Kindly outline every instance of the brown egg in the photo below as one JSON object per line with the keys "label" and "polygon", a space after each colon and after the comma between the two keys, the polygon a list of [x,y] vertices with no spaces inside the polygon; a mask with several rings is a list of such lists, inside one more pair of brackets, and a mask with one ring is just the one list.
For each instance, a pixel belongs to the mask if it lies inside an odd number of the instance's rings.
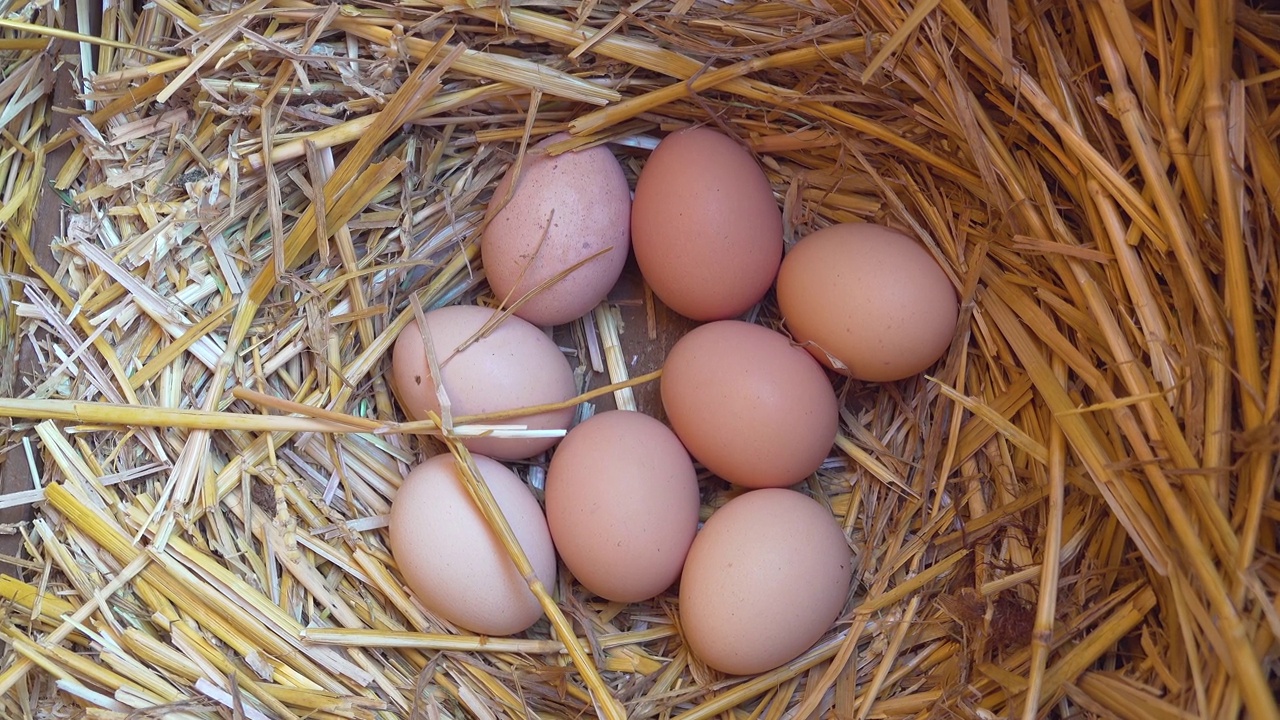
{"label": "brown egg", "polygon": [[803,238],[786,254],[777,282],[777,299],[789,333],[825,365],[854,378],[869,381],[891,381],[909,377],[925,370],[944,354],[956,331],[958,304],[956,293],[946,274],[921,244],[894,230],[874,224],[841,224],[819,230]]}
{"label": "brown egg", "polygon": [[738,317],[763,298],[776,276],[783,251],[781,211],[767,179],[751,154],[733,139],[706,127],[678,131],[664,138],[651,155],[638,178],[631,218],[632,244],[640,270],[655,294],[669,307],[690,319],[706,321]]}
{"label": "brown egg", "polygon": [[851,553],[843,532],[829,511],[811,498],[787,489],[762,489],[739,495],[714,512],[694,540],[682,574],[679,597],[679,617],[684,640],[701,662],[725,673],[739,675],[762,673],[789,662],[808,650],[836,621],[846,601],[852,579]]}
{"label": "brown egg", "polygon": [[[549,144],[568,138],[567,134],[557,134],[538,144],[525,155],[515,190],[504,206],[516,168],[514,163],[495,190],[488,212],[490,217],[481,242],[482,262],[494,294],[519,316],[537,325],[558,325],[582,317],[607,296],[621,274],[630,247],[630,191],[621,166],[608,147],[602,145],[553,156],[544,153]],[[603,250],[601,254],[516,307],[514,302],[552,278]]]}
{"label": "brown egg", "polygon": [[667,354],[660,386],[661,399],[671,425],[693,457],[728,482],[751,488],[788,486],[799,482],[818,469],[831,450],[837,432],[838,408],[834,392],[823,369],[809,354],[794,345],[784,336],[765,327],[734,320],[726,320],[699,326],[680,339]]}
{"label": "brown egg", "polygon": [[[496,311],[478,306],[449,306],[429,311],[425,316],[454,417],[523,408],[566,401],[577,394],[572,369],[557,345],[536,327],[517,317],[507,317],[486,335],[471,343]],[[415,320],[408,325],[397,339],[392,352],[392,383],[405,414],[416,420],[427,419],[427,412],[441,412],[436,384],[431,374],[422,334]],[[525,459],[551,448],[560,438],[509,438],[482,436],[465,439],[462,443],[473,452],[506,460]],[[568,408],[500,421],[542,430],[566,430],[572,422],[573,408]]]}
{"label": "brown egg", "polygon": [[[417,466],[406,476],[392,503],[389,531],[390,548],[400,572],[413,595],[427,610],[471,632],[490,635],[508,635],[524,631],[542,616],[541,606],[463,485],[452,455],[438,455]],[[547,588],[555,585],[556,559],[547,524],[536,499],[518,477],[499,462],[477,454],[473,459],[537,576]]]}
{"label": "brown egg", "polygon": [[700,501],[697,478],[692,461],[675,435],[662,423],[636,411],[608,411],[592,417],[574,428],[554,452],[546,480],[547,519],[554,542],[566,566],[585,588],[605,599],[621,602],[638,602],[658,595],[678,578],[697,526]]}

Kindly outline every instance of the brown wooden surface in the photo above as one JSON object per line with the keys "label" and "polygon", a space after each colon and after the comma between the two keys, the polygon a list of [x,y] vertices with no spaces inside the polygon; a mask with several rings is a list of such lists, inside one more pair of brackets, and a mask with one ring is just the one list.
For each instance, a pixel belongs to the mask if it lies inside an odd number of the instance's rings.
{"label": "brown wooden surface", "polygon": [[[35,220],[30,241],[38,262],[48,271],[53,272],[56,266],[51,246],[54,241],[62,236],[64,207],[62,200],[50,187],[50,182],[70,155],[71,145],[66,144],[46,156],[45,181],[40,187]],[[50,49],[57,59],[72,56],[73,62],[55,62],[52,124],[45,137],[52,137],[67,128],[74,112],[81,108],[73,77],[79,51],[77,43],[53,39]],[[26,454],[19,437],[11,437],[7,453],[0,457],[0,494],[30,489],[32,485]],[[43,380],[42,368],[38,362],[29,338],[22,337],[18,343],[18,380],[13,392],[20,396],[33,384]],[[28,519],[32,513],[29,505],[0,510],[0,524],[13,524]],[[15,556],[21,551],[21,534],[0,534],[0,555]],[[65,19],[64,27],[76,28],[74,3],[64,6]],[[14,568],[8,563],[0,563],[0,572],[13,574]]]}
{"label": "brown wooden surface", "polygon": [[[621,342],[629,373],[633,377],[660,369],[671,346],[687,332],[698,324],[672,311],[654,297],[647,301],[652,304],[653,328],[649,327],[649,309],[646,305],[644,286],[638,270],[633,261],[628,264],[624,275],[611,295],[610,300],[618,304],[622,320]],[[651,382],[634,389],[638,409],[658,419],[666,420],[659,393],[660,382]]]}

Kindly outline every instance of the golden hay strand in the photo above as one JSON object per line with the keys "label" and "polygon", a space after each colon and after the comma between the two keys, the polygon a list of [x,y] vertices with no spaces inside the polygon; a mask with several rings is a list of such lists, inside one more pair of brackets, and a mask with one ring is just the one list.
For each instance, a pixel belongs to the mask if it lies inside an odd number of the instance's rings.
{"label": "golden hay strand", "polygon": [[[0,477],[33,483],[0,493],[0,507],[31,510],[8,534],[0,585],[0,716],[169,712],[175,717],[460,717],[761,718],[1280,717],[1280,495],[1276,485],[1280,382],[1280,15],[1261,4],[1142,0],[715,3],[693,0],[329,3],[302,0],[106,2],[99,37],[88,36],[87,4],[13,1],[0,26],[0,354],[29,361],[0,363]],[[627,606],[596,599],[566,578],[542,587],[483,482],[471,468],[466,483],[549,617],[514,639],[467,635],[415,603],[386,544],[387,513],[403,473],[425,455],[460,448],[445,434],[510,427],[525,410],[407,422],[386,378],[388,349],[415,315],[451,302],[500,304],[486,284],[477,241],[494,186],[531,140],[570,131],[552,151],[608,143],[632,180],[665,132],[699,122],[732,133],[761,160],[782,209],[788,243],[833,222],[882,222],[916,235],[953,281],[963,308],[952,350],[924,376],[883,386],[840,380],[841,432],[824,467],[800,487],[832,510],[855,550],[855,587],[840,621],[802,657],[757,677],[726,677],[702,665],[681,642],[676,592]],[[654,413],[663,352],[685,327],[639,286],[554,334],[577,366],[580,395],[559,406],[635,407]],[[88,79],[69,110],[49,98],[56,74]],[[703,484],[704,519],[735,491],[714,479]],[[767,298],[751,318],[777,326],[777,303]],[[546,459],[516,467],[536,482]]]}

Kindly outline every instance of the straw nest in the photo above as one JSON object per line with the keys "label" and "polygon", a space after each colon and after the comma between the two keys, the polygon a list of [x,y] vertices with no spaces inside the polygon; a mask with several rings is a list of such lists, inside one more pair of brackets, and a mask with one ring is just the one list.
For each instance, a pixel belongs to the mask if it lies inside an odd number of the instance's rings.
{"label": "straw nest", "polygon": [[[5,463],[31,467],[37,489],[2,501],[32,507],[14,577],[1,577],[4,717],[562,717],[791,718],[970,717],[1275,718],[1278,688],[1277,440],[1280,189],[1280,18],[1241,4],[1168,0],[826,2],[581,1],[154,2],[107,4],[100,39],[62,21],[58,3],[7,4],[0,42],[0,173],[5,357],[27,344],[41,365],[34,375],[0,367]],[[857,553],[855,591],[840,621],[806,656],[761,677],[719,677],[687,654],[674,623],[674,595],[627,607],[598,602],[566,581],[542,593],[551,619],[518,639],[459,635],[410,601],[385,546],[385,515],[402,471],[424,453],[442,451],[426,426],[403,427],[384,375],[388,345],[417,308],[487,298],[475,238],[495,180],[530,141],[567,128],[579,143],[613,142],[632,176],[662,132],[691,123],[714,123],[758,152],[784,210],[789,241],[830,222],[879,221],[922,238],[962,295],[962,320],[950,354],[925,377],[890,385],[839,384],[846,410],[833,458],[804,488],[831,506]],[[562,336],[582,357],[584,389],[618,382],[652,388],[652,369],[621,363],[618,341],[646,344],[664,316],[649,303],[624,327],[606,310]],[[53,268],[36,266],[31,224],[49,153],[69,143],[69,161],[49,169],[67,202]],[[70,130],[54,136],[46,84],[55,61],[95,68]],[[726,498],[724,485],[706,484],[706,512]]]}

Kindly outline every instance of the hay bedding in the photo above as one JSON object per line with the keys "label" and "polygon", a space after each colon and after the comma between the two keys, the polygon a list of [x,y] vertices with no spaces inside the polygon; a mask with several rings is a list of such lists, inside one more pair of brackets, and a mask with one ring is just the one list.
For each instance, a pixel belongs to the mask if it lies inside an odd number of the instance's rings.
{"label": "hay bedding", "polygon": [[[4,717],[576,717],[601,713],[639,718],[922,717],[1277,717],[1280,566],[1277,562],[1277,232],[1280,228],[1280,17],[1239,3],[918,0],[914,3],[517,2],[155,2],[107,5],[100,40],[55,59],[53,39],[80,39],[57,4],[7,2],[0,41],[6,353],[30,343],[43,369],[29,378],[4,365],[5,462],[40,468],[37,491],[3,500],[32,506],[16,577],[2,578]],[[671,595],[630,607],[598,603],[567,582],[549,589],[556,621],[580,639],[571,654],[546,622],[511,640],[458,636],[404,594],[380,530],[401,471],[438,442],[401,425],[384,377],[386,349],[414,307],[487,298],[475,242],[483,206],[497,178],[527,142],[567,127],[583,142],[613,141],[632,175],[661,132],[692,122],[713,122],[758,150],[784,207],[789,240],[830,222],[875,220],[913,231],[945,266],[964,300],[953,351],[926,378],[885,386],[844,383],[844,430],[830,461],[807,487],[841,519],[858,554],[856,590],[840,623],[805,657],[762,677],[723,678],[698,665],[680,645]],[[665,315],[650,304],[637,322],[601,313],[561,337],[582,360],[584,388],[630,381],[643,406],[650,367],[627,367],[616,334],[644,346]],[[75,148],[55,183],[70,202],[51,273],[35,267],[30,223],[48,151],[67,142]],[[55,60],[97,68],[70,131],[50,137],[51,105],[41,86]],[[707,510],[725,500],[725,487],[707,484]],[[609,378],[591,365],[607,353]]]}

